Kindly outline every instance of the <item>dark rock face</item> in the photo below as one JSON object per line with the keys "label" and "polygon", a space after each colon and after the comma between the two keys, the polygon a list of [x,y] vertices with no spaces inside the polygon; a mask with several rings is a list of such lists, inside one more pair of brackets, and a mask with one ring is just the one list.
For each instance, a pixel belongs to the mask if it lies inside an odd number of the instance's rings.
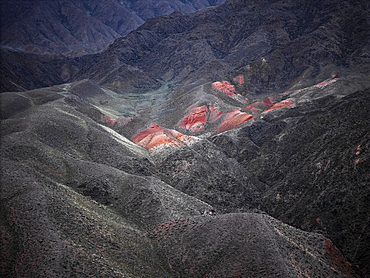
{"label": "dark rock face", "polygon": [[142,1],[126,0],[121,1],[121,3],[129,8],[129,9],[134,11],[138,16],[144,20],[147,20],[151,18],[157,17],[161,15],[168,15],[174,12],[187,13],[192,13],[198,10],[203,9],[210,6],[216,6],[226,1],[222,0],[210,0],[196,1],[192,0],[188,1],[182,1],[178,0],[172,1],[146,0]]}
{"label": "dark rock face", "polygon": [[92,63],[96,57],[95,55],[86,55],[82,57],[69,58],[61,55],[40,55],[21,52],[4,48],[0,48],[1,62],[1,66],[0,70],[1,78],[0,91],[3,92],[22,91],[35,89],[65,83],[76,73],[89,63]]}
{"label": "dark rock face", "polygon": [[[75,53],[80,55],[99,51],[116,38],[120,35],[104,24],[95,17],[88,14],[89,10],[89,4],[85,4],[84,7],[78,7],[80,1],[18,1],[14,2],[2,1],[2,40],[1,45],[15,50],[39,54],[58,54]],[[120,6],[109,0],[111,9],[116,10]]]}
{"label": "dark rock face", "polygon": [[[369,221],[365,215],[369,208],[367,200],[369,196],[368,188],[370,175],[366,174],[369,169],[367,149],[369,136],[368,131],[369,125],[368,116],[369,90],[346,97],[344,101],[322,113],[302,118],[300,123],[294,130],[289,145],[298,150],[288,158],[283,165],[276,167],[266,178],[267,183],[274,186],[264,205],[270,213],[285,222],[310,231],[315,230],[320,230],[331,238],[337,245],[352,261],[356,261],[361,265],[365,272],[369,271],[368,267],[369,247],[362,240],[370,236],[364,231],[369,229]],[[277,201],[275,193],[281,195],[281,199]],[[299,198],[299,204],[291,198]],[[284,181],[277,177],[285,176]],[[285,209],[280,210],[280,203]],[[279,147],[273,149],[279,152]],[[361,243],[356,241],[361,238]],[[348,227],[348,231],[342,227]]]}

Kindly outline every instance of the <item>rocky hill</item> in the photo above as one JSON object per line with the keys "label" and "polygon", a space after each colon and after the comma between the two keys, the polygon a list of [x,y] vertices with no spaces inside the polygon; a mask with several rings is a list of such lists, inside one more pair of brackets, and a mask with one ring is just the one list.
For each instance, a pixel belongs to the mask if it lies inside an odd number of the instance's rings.
{"label": "rocky hill", "polygon": [[[71,82],[27,91],[1,93],[1,192],[0,197],[1,275],[7,277],[353,277],[370,277],[369,213],[370,83],[370,18],[368,2],[359,0],[335,1],[250,1],[230,0],[223,4],[190,14],[175,13],[151,19],[124,38],[119,38],[100,54],[73,59],[73,67],[68,67]],[[22,54],[27,64],[44,63],[36,57]],[[142,1],[121,2],[127,9]],[[44,82],[43,74],[39,72],[34,78]]]}

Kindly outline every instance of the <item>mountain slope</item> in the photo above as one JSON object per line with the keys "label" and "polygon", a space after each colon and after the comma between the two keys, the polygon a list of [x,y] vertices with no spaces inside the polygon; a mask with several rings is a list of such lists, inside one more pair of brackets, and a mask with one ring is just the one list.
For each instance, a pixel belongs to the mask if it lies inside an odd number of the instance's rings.
{"label": "mountain slope", "polygon": [[[1,156],[2,160],[1,191],[2,275],[9,276],[101,276],[124,277],[191,277],[195,276],[216,277],[282,275],[286,277],[298,277],[308,272],[311,277],[331,276],[340,277],[354,277],[354,271],[330,240],[319,234],[302,232],[260,213],[223,214],[220,204],[217,209],[200,200],[178,191],[156,177],[158,161],[154,155],[120,135],[103,123],[107,118],[92,104],[85,100],[93,96],[91,88],[83,94],[74,88],[81,84],[72,84],[19,93],[5,93],[0,96],[8,109],[2,116]],[[214,154],[215,146],[209,145],[209,155]],[[218,172],[218,177],[228,176],[227,172]]]}
{"label": "mountain slope", "polygon": [[183,85],[203,82],[217,81],[239,71],[246,73],[241,93],[246,94],[250,93],[255,94],[277,92],[294,85],[301,79],[305,79],[305,86],[312,85],[328,77],[334,73],[347,75],[349,66],[360,73],[368,71],[369,47],[369,35],[368,11],[364,10],[356,1],[347,1],[338,6],[335,1],[316,2],[300,1],[293,4],[285,1],[239,1],[233,0],[216,7],[193,14],[186,15],[174,14],[150,20],[127,37],[116,40],[101,56],[95,64],[78,73],[75,79],[90,78],[114,90],[122,92],[133,90],[137,91],[160,86],[160,82],[170,82]]}
{"label": "mountain slope", "polygon": [[5,92],[18,91],[18,92],[50,86],[64,83],[80,70],[87,64],[92,63],[96,57],[95,55],[87,55],[80,57],[66,57],[62,55],[42,55],[26,53],[0,48],[1,64],[0,72],[1,78],[0,91]]}
{"label": "mountain slope", "polygon": [[119,37],[124,36],[141,25],[149,18],[177,11],[184,12],[194,12],[205,7],[218,4],[223,1],[189,1],[185,4],[180,1],[171,2],[159,1],[118,1],[114,0],[104,1],[89,1],[85,2],[70,0],[54,0],[52,1],[16,1],[15,3],[7,1],[1,1],[1,46],[19,51],[37,54],[65,54],[71,56],[79,56],[89,53],[99,52],[115,39]]}
{"label": "mountain slope", "polygon": [[318,231],[330,237],[337,246],[344,252],[351,262],[356,262],[367,274],[369,258],[367,240],[369,236],[368,205],[369,166],[368,159],[369,126],[367,105],[369,101],[369,90],[357,92],[338,101],[333,97],[321,98],[314,102],[300,105],[285,112],[276,111],[274,116],[265,117],[263,121],[241,129],[237,134],[215,136],[212,141],[233,157],[267,187],[260,208],[284,222],[307,231]]}
{"label": "mountain slope", "polygon": [[104,49],[117,38],[124,36],[141,25],[149,18],[178,11],[187,13],[224,2],[224,0],[210,1],[188,1],[184,3],[180,1],[119,1],[115,0],[103,1],[85,1],[63,0],[41,1],[10,1],[4,0],[0,2],[1,21],[0,44],[1,66],[0,70],[1,76],[0,92],[29,90],[64,83],[85,66],[92,63],[94,59],[94,55]]}
{"label": "mountain slope", "polygon": [[[257,207],[294,226],[311,231],[319,231],[329,236],[353,263],[358,265],[367,276],[368,270],[368,229],[366,197],[368,189],[367,157],[351,157],[349,149],[366,148],[369,125],[366,106],[368,92],[369,24],[368,6],[359,1],[347,1],[341,5],[329,1],[312,3],[306,0],[292,4],[285,1],[254,2],[230,1],[222,5],[191,15],[174,14],[149,21],[136,31],[112,44],[96,63],[80,72],[77,78],[89,77],[119,93],[128,100],[135,97],[135,101],[140,104],[137,109],[128,109],[124,112],[136,116],[133,121],[122,127],[116,127],[119,132],[132,139],[154,122],[166,128],[175,129],[187,135],[197,135],[209,138],[220,150],[207,143],[196,142],[187,149],[177,149],[168,154],[156,155],[158,176],[167,183],[184,192],[208,202],[222,211]],[[241,116],[243,112],[252,115],[254,119],[226,121],[234,115]],[[327,172],[334,162],[335,166],[325,178],[318,176]],[[240,130],[217,134],[241,126]],[[171,98],[167,101],[160,99],[166,95]],[[245,167],[241,172],[238,162]],[[222,84],[213,81],[230,81]],[[354,205],[358,214],[353,214]],[[341,154],[345,149],[349,155]],[[224,169],[223,163],[229,167]]]}

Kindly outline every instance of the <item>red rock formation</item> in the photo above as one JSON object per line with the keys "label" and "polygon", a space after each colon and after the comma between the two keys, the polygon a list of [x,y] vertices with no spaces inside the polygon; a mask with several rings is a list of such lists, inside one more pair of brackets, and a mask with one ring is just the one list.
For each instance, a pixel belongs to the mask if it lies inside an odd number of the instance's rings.
{"label": "red rock formation", "polygon": [[234,86],[232,85],[227,81],[223,81],[222,83],[218,81],[212,84],[213,87],[218,90],[226,94],[230,97],[242,103],[245,103],[248,99],[237,93],[236,92]]}
{"label": "red rock formation", "polygon": [[[217,111],[220,109],[211,105],[208,108],[205,106],[198,107],[194,106],[189,107],[191,112],[179,123],[180,128],[188,130],[194,133],[199,132],[203,130],[208,120],[212,123],[213,123],[218,119],[220,118],[223,113],[223,111]],[[207,113],[209,109],[208,118],[207,120]]]}
{"label": "red rock formation", "polygon": [[218,128],[216,132],[216,134],[232,129],[239,126],[247,121],[252,119],[254,117],[253,116],[243,112],[241,112],[238,110],[233,110],[232,112],[228,113],[227,114],[224,120],[220,126]]}
{"label": "red rock formation", "polygon": [[252,110],[252,113],[255,114],[257,113],[258,109],[259,102],[256,102],[244,108],[247,109]]}
{"label": "red rock formation", "polygon": [[139,133],[134,137],[132,141],[136,144],[141,146],[147,149],[151,149],[160,145],[169,146],[174,146],[181,147],[185,146],[184,141],[192,141],[192,138],[174,130],[166,129],[154,123],[149,127],[149,128]]}
{"label": "red rock formation", "polygon": [[267,99],[262,101],[263,105],[264,105],[268,108],[272,106],[273,106],[273,99],[274,98],[270,97]]}
{"label": "red rock formation", "polygon": [[117,120],[118,119],[113,119],[105,115],[102,115],[101,118],[101,120],[111,126],[115,125],[114,124]]}
{"label": "red rock formation", "polygon": [[294,107],[295,103],[295,101],[288,99],[286,100],[285,100],[275,104],[271,107],[263,112],[263,114],[276,110],[284,108],[290,108]]}
{"label": "red rock formation", "polygon": [[131,119],[130,117],[126,118],[121,118],[113,119],[105,115],[102,115],[101,120],[106,123],[110,126],[113,126],[115,124],[118,126],[123,126],[127,124],[127,123],[131,121]]}
{"label": "red rock formation", "polygon": [[243,84],[244,82],[243,76],[241,75],[240,75],[236,77],[235,76],[234,81],[240,83],[238,84]]}
{"label": "red rock formation", "polygon": [[237,94],[236,93],[234,86],[232,85],[227,81],[223,81],[222,83],[218,81],[216,83],[215,81],[212,85],[214,88],[226,94],[231,97],[233,97]]}
{"label": "red rock formation", "polygon": [[209,120],[211,123],[215,122],[223,113],[223,111],[219,111],[221,112],[217,113],[218,108],[210,105],[209,108],[210,111]]}
{"label": "red rock formation", "polygon": [[191,131],[192,132],[199,132],[204,129],[204,127],[207,122],[207,108],[206,106],[203,106],[194,108],[192,109],[194,110],[181,121],[180,126],[182,129],[186,129]]}

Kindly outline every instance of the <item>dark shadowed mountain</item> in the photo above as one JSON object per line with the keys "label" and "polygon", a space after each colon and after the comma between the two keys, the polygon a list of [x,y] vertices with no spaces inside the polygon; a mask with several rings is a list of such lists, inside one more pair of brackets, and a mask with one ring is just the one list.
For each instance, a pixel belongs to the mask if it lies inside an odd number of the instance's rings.
{"label": "dark shadowed mountain", "polygon": [[[125,37],[117,39],[99,54],[51,60],[59,67],[53,68],[46,57],[5,50],[17,63],[4,63],[8,82],[15,79],[21,91],[1,93],[1,192],[0,196],[1,275],[7,277],[340,277],[370,277],[370,221],[369,217],[370,155],[370,22],[369,3],[360,0],[334,1],[250,1],[230,0],[223,4],[189,14],[173,13],[151,19]],[[138,6],[142,1],[106,1],[137,12],[139,18],[151,18],[154,10],[171,11],[175,6],[201,8],[202,2],[146,2],[148,9]],[[51,86],[61,79],[46,78],[48,71],[52,77],[63,75],[69,83]],[[32,90],[22,90],[33,82],[46,87]],[[93,1],[83,4],[91,8]],[[106,15],[114,12],[107,8]]]}
{"label": "dark shadowed mountain", "polygon": [[22,91],[50,86],[64,83],[85,66],[89,63],[92,63],[97,56],[93,54],[79,57],[68,57],[61,55],[41,55],[16,51],[8,49],[0,49],[0,60],[1,66],[0,71],[1,77],[0,92],[17,91]]}
{"label": "dark shadowed mountain", "polygon": [[119,1],[115,0],[103,1],[77,1],[65,0],[39,1],[21,0],[13,1],[1,0],[0,5],[1,18],[0,43],[1,66],[0,70],[1,78],[1,92],[27,90],[65,83],[75,74],[88,63],[92,62],[95,53],[102,51],[109,44],[117,38],[124,36],[144,23],[147,19],[157,16],[171,13],[177,11],[184,13],[194,12],[199,9],[224,2],[224,0],[180,1]]}
{"label": "dark shadowed mountain", "polygon": [[177,11],[184,13],[194,12],[207,6],[221,4],[222,0],[185,1],[152,1],[146,0],[142,1],[116,0],[100,1],[96,0],[90,1],[62,0],[40,1],[21,0],[11,1],[1,1],[1,46],[7,48],[24,52],[38,54],[64,54],[70,56],[79,56],[89,53],[96,53],[103,49],[116,38],[124,36],[144,23],[147,19]]}

